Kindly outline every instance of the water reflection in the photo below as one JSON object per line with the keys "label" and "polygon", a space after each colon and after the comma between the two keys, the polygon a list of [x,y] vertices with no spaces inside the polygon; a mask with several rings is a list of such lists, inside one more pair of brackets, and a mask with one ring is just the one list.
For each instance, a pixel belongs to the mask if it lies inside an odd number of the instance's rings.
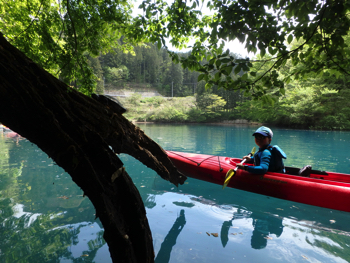
{"label": "water reflection", "polygon": [[[237,235],[237,232],[232,232],[233,221],[244,219],[252,219],[252,225],[254,228],[252,232],[251,239],[251,247],[254,249],[261,249],[265,248],[269,239],[272,239],[271,234],[275,235],[277,238],[280,237],[283,231],[283,217],[273,215],[263,214],[257,212],[247,211],[243,209],[238,208],[237,211],[233,212],[233,215],[231,219],[223,222],[220,233],[221,242],[223,247],[226,246],[229,240],[229,235]],[[208,200],[202,198],[192,197],[191,200],[198,201],[205,204],[215,205],[220,206],[215,203]],[[225,205],[225,210],[227,210],[229,206]],[[230,210],[235,209],[232,206]]]}
{"label": "water reflection", "polygon": [[[277,199],[229,188],[222,190],[220,186],[189,178],[183,186],[176,187],[160,178],[153,170],[149,169],[130,156],[122,155],[122,159],[145,204],[154,242],[155,253],[157,262],[181,263],[186,262],[270,262],[350,262],[350,213],[335,211]],[[40,150],[25,139],[16,140],[3,136],[0,131],[0,235],[0,262],[91,262],[102,263],[111,262],[107,246],[103,239],[103,230],[99,220],[95,220],[95,210],[88,199],[82,196],[82,191],[72,181],[69,175],[56,165]],[[150,125],[145,132],[167,149],[231,156],[240,156],[251,150],[251,133],[256,127],[244,127],[240,128],[198,125]],[[288,166],[301,166],[311,163],[315,169],[348,172],[350,165],[346,142],[350,141],[350,133],[276,130],[274,141],[284,149],[288,149]],[[323,148],[318,139],[327,146]]]}
{"label": "water reflection", "polygon": [[0,130],[0,136],[2,137],[9,138],[13,140],[18,146],[19,141],[25,138],[22,137],[22,136],[17,133],[12,131],[13,130],[6,129],[4,130]]}
{"label": "water reflection", "polygon": [[[11,136],[7,133],[1,133],[0,140],[0,218],[1,225],[0,230],[1,239],[0,244],[0,262],[72,262],[76,259],[84,259],[84,262],[93,262],[98,250],[106,244],[103,238],[103,230],[99,221],[94,220],[95,211],[88,199],[82,196],[82,191],[72,181],[69,175],[56,165],[40,150],[25,139],[18,136]],[[111,262],[109,254],[105,255],[103,262]]]}
{"label": "water reflection", "polygon": [[268,239],[273,239],[268,235],[272,234],[276,236],[277,238],[280,237],[283,231],[283,223],[282,225],[283,220],[278,217],[271,216],[265,215],[267,216],[256,216],[252,215],[254,229],[252,234],[251,241],[251,247],[255,249],[261,249],[266,247]]}
{"label": "water reflection", "polygon": [[[241,258],[241,262],[261,262],[261,255],[251,252],[260,250],[269,262],[291,261],[291,257],[297,257],[293,262],[300,262],[304,260],[324,262],[348,262],[350,249],[348,244],[350,237],[349,214],[344,212],[330,210],[268,197],[233,189],[226,192],[219,189],[215,189],[215,185],[204,183],[194,179],[189,179],[186,185],[175,188],[169,183],[155,176],[152,183],[153,195],[147,200],[152,200],[152,207],[147,212],[150,217],[163,215],[172,211],[178,211],[177,208],[181,208],[189,215],[186,219],[189,228],[193,229],[190,235],[186,232],[183,238],[188,245],[187,250],[181,250],[185,255],[181,261],[176,257],[180,250],[174,245],[168,247],[168,251],[172,249],[172,257],[169,262],[186,262],[193,256],[188,250],[192,248],[191,243],[197,243],[206,248],[202,253],[203,257],[196,255],[196,262],[201,262],[207,258],[216,259],[223,262],[229,258],[232,251],[239,251],[248,258]],[[217,245],[216,239],[207,237],[206,233],[218,233],[221,249]],[[153,226],[152,231],[156,237],[159,230],[159,226]],[[165,248],[166,244],[162,242],[161,249]],[[228,200],[238,203],[227,204]],[[247,245],[252,249],[250,252]]]}
{"label": "water reflection", "polygon": [[[247,213],[235,212],[232,219],[223,223],[221,231],[221,239],[223,247],[225,247],[228,241],[228,236],[230,228],[232,225],[232,220],[240,219],[243,217],[248,218],[252,218],[252,224],[254,228],[251,238],[251,247],[254,249],[262,249],[266,247],[268,240],[273,238],[269,234],[274,234],[277,238],[280,237],[283,231],[283,219],[277,217],[265,215],[255,215],[252,213]],[[235,234],[234,232],[230,234]]]}
{"label": "water reflection", "polygon": [[184,227],[186,223],[185,215],[185,211],[181,210],[179,215],[174,223],[174,224],[166,236],[155,259],[155,263],[168,263],[170,259],[171,252],[173,247],[176,243],[177,238]]}

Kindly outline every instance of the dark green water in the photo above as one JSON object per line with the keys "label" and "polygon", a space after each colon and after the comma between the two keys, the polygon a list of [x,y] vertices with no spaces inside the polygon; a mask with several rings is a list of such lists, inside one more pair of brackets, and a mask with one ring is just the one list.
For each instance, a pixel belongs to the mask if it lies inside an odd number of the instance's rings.
{"label": "dark green water", "polygon": [[[128,155],[120,155],[126,168],[140,192],[145,204],[152,232],[157,263],[178,262],[350,262],[350,213],[330,210],[277,199],[229,188],[222,190],[220,186],[189,178],[186,183],[178,188],[159,178],[155,173]],[[70,176],[57,166],[40,150],[25,139],[17,141],[0,132],[0,262],[111,262],[107,246],[102,238],[103,230],[99,221],[94,219],[95,211],[88,199],[82,196],[82,191],[71,181]],[[251,135],[257,127],[208,125],[165,125],[145,124],[139,126],[165,149],[237,157],[247,154],[255,144]],[[350,132],[331,132],[273,129],[274,133],[273,144],[277,144],[289,155],[285,165],[299,167],[310,164],[316,169],[350,173],[350,155],[348,151],[350,139]]]}

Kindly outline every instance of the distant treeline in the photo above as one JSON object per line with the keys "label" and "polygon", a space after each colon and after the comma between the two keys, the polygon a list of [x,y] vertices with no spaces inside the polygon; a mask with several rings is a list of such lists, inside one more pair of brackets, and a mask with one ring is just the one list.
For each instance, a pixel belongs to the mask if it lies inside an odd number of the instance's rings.
{"label": "distant treeline", "polygon": [[[193,95],[199,87],[197,81],[199,73],[191,71],[187,69],[183,69],[180,64],[176,64],[172,62],[170,57],[165,49],[158,49],[154,44],[146,44],[142,46],[135,46],[133,52],[126,52],[122,50],[116,50],[105,55],[102,55],[96,58],[89,57],[90,62],[94,69],[94,72],[98,79],[97,91],[102,91],[104,86],[106,90],[123,89],[127,90],[131,88],[138,87],[155,89],[164,96],[169,97],[174,96],[181,97]],[[183,55],[186,56],[185,52]]]}
{"label": "distant treeline", "polygon": [[[158,49],[156,45],[150,44],[146,44],[142,46],[135,46],[133,52],[126,52],[122,50],[115,50],[109,53],[95,58],[88,57],[95,74],[98,78],[97,88],[97,92],[102,94],[106,92],[118,90],[132,90],[130,91],[140,90],[147,91],[147,89],[158,91],[163,97],[182,97],[198,95],[202,95],[205,93],[211,93],[219,96],[226,101],[225,105],[220,109],[227,111],[233,111],[237,104],[244,101],[241,91],[227,90],[213,88],[209,90],[205,90],[205,81],[198,82],[198,77],[199,73],[188,69],[184,69],[180,64],[173,63],[170,57],[165,49]],[[178,53],[182,56],[188,56],[188,53]],[[231,78],[235,78],[233,71]],[[236,53],[231,55],[239,57]]]}
{"label": "distant treeline", "polygon": [[[196,95],[194,100],[185,107],[170,104],[156,100],[156,106],[147,101],[143,103],[141,98],[131,98],[134,110],[129,112],[131,119],[135,120],[199,122],[244,119],[286,127],[300,128],[350,130],[350,108],[349,104],[350,98],[350,77],[345,74],[336,75],[327,71],[321,76],[290,80],[285,86],[284,94],[279,94],[278,90],[268,93],[257,99],[250,96],[244,96],[243,91],[235,90],[225,90],[214,87],[206,91],[204,81],[197,82],[199,72],[192,72],[172,62],[166,50],[158,49],[155,45],[149,44],[143,46],[135,46],[133,53],[127,53],[119,50],[94,58],[90,57],[89,60],[98,79],[97,92],[102,93],[106,91],[119,89],[128,90],[133,90],[137,88],[155,90],[165,97],[183,97]],[[290,62],[281,67],[281,74],[288,74],[294,67]],[[256,64],[255,72],[263,74],[269,64]],[[232,71],[230,78],[236,77]],[[141,109],[144,104],[148,109]],[[181,56],[189,55],[181,52]],[[158,108],[158,104],[163,106]]]}

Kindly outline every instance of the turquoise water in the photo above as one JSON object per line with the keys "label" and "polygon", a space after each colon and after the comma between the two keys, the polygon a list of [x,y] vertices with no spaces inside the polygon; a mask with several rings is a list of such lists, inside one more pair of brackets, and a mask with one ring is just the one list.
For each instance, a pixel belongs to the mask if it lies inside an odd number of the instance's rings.
{"label": "turquoise water", "polygon": [[[335,262],[350,262],[350,213],[330,210],[277,199],[229,188],[222,190],[220,186],[189,178],[184,185],[177,187],[161,179],[154,171],[149,169],[130,156],[122,154],[121,158],[143,198],[152,232],[156,258],[156,262]],[[0,262],[111,262],[107,246],[102,237],[103,229],[99,221],[94,219],[95,210],[88,199],[82,196],[82,191],[71,181],[70,176],[57,166],[40,150],[25,139],[8,138],[5,134],[0,132],[0,231],[1,235],[0,248]],[[175,125],[143,124],[139,126],[165,149],[171,150],[237,157],[245,155],[255,146],[252,134],[256,127],[244,126],[210,125]],[[350,132],[333,132],[278,129],[273,129],[275,135],[272,143],[280,146],[289,155],[285,165],[300,167],[311,163],[314,169],[350,173],[350,155],[348,151]]]}

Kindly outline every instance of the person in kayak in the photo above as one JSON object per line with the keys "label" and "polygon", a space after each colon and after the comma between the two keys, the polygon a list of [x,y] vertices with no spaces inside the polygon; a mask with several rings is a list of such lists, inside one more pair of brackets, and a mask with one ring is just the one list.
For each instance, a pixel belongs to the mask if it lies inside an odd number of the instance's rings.
{"label": "person in kayak", "polygon": [[254,161],[254,166],[249,166],[241,164],[237,164],[238,169],[242,169],[251,173],[260,174],[264,174],[268,171],[273,172],[283,173],[285,172],[283,160],[287,158],[286,154],[280,149],[277,145],[273,146],[271,144],[273,133],[271,129],[264,126],[259,127],[253,134],[255,137],[255,142],[259,148],[259,151],[254,154],[254,156],[244,156],[242,160]]}

